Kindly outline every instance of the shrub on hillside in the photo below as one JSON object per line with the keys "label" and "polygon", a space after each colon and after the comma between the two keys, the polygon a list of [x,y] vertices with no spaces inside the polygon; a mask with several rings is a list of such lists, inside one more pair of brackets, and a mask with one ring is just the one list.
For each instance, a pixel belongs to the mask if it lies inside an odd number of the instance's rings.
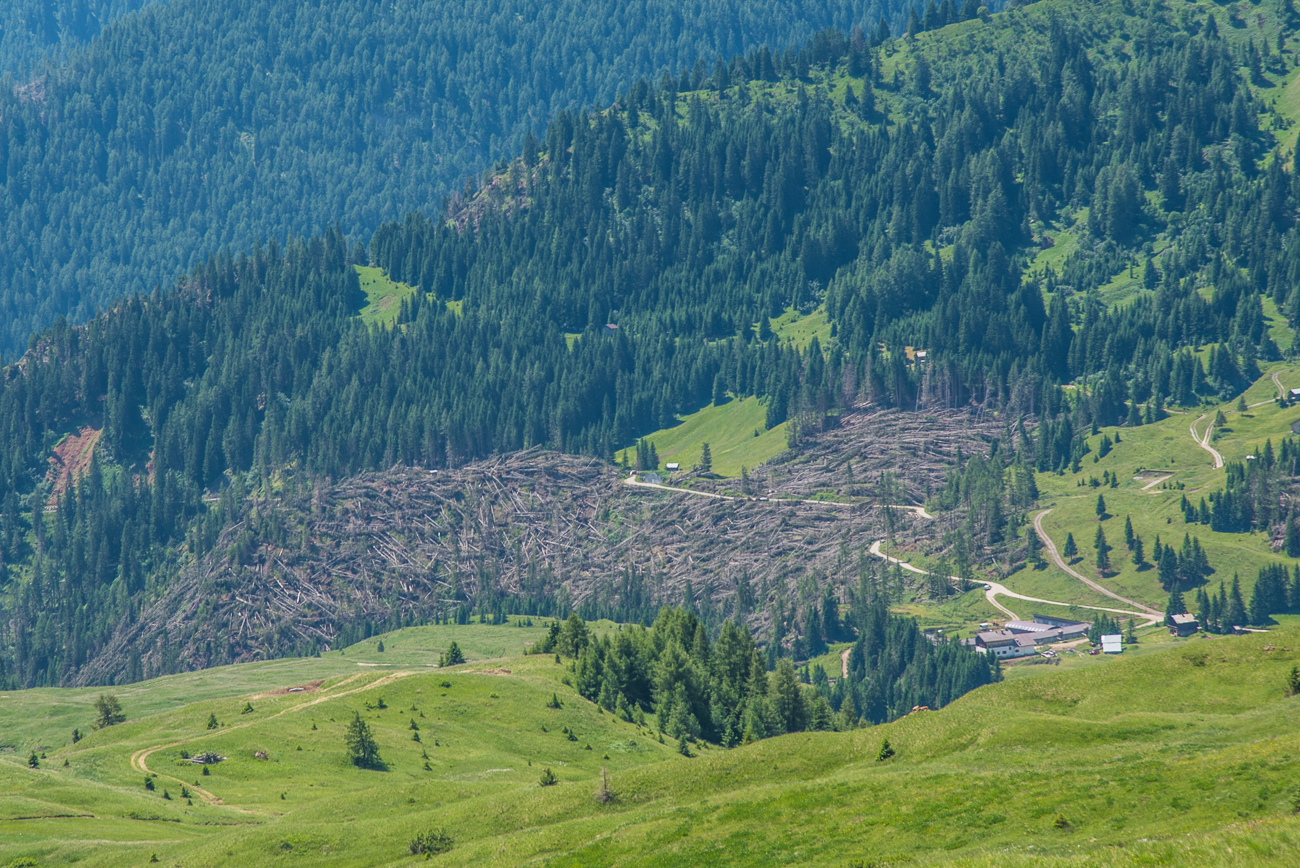
{"label": "shrub on hillside", "polygon": [[409,846],[410,852],[414,855],[423,855],[427,857],[444,853],[452,849],[454,842],[453,838],[442,829],[434,829],[426,832],[418,833],[412,840]]}

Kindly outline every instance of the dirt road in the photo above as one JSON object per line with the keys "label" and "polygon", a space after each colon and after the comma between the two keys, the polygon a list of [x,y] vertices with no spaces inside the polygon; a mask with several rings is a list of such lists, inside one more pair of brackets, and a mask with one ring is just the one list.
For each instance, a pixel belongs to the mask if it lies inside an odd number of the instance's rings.
{"label": "dirt road", "polygon": [[1207,418],[1209,414],[1204,414],[1191,423],[1189,431],[1194,441],[1212,456],[1214,469],[1222,468],[1224,464],[1222,455],[1210,445],[1211,437],[1213,430],[1213,420],[1207,427],[1203,435],[1198,435],[1196,428],[1201,421]]}
{"label": "dirt road", "polygon": [[1057,549],[1055,544],[1044,530],[1042,524],[1043,518],[1053,510],[1049,508],[1038,513],[1035,517],[1033,522],[1034,528],[1056,566],[1071,576],[1077,579],[1090,588],[1106,596],[1141,610],[1149,615],[1158,615],[1163,619],[1163,614],[1152,608],[1140,603],[1121,596],[1115,593],[1071,568],[1063,559]]}
{"label": "dirt road", "polygon": [[[782,503],[797,503],[840,508],[850,508],[859,504],[822,500],[800,499],[758,496],[742,496],[726,495],[642,481],[637,479],[635,473],[624,480],[624,484],[632,487],[664,490],[721,500]],[[913,512],[921,518],[933,519],[933,515],[929,514],[922,506],[896,505],[892,508]]]}
{"label": "dirt road", "polygon": [[[334,692],[361,677],[361,673],[351,676],[309,701],[296,704],[259,721],[252,721],[225,728],[224,732],[245,728],[286,714],[300,711],[323,702],[383,686],[399,679],[417,673],[402,671],[393,673],[355,688],[338,692]],[[131,767],[145,774],[154,774],[188,788],[208,804],[223,806],[243,813],[266,814],[270,812],[249,810],[226,804],[217,796],[197,785],[186,782],[172,775],[153,773],[146,764],[149,756],[159,751],[184,745],[203,737],[202,735],[154,746],[136,751],[130,758]]]}
{"label": "dirt road", "polygon": [[[1072,607],[1123,615],[1144,620],[1144,625],[1159,622],[1164,616],[1139,604],[1125,601],[1145,611],[1135,611],[1106,607],[1086,606],[1032,597],[1014,592],[1001,583],[987,580],[975,584],[982,584],[985,589],[984,594],[989,603],[1004,614],[1008,620],[1019,620],[1017,614],[995,599],[1000,596],[1016,600],[1060,607]],[[897,558],[885,554],[879,549],[883,541],[878,541],[870,547],[869,552],[875,556],[896,564],[901,568],[917,574],[928,575],[927,571],[918,568]],[[948,576],[949,581],[959,583],[960,577]]]}

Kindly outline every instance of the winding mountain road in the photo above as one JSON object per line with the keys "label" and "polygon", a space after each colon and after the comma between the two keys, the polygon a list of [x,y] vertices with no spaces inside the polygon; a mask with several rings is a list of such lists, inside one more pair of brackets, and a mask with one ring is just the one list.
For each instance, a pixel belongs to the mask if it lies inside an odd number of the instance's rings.
{"label": "winding mountain road", "polygon": [[[1008,620],[1019,620],[1017,614],[998,601],[997,597],[1001,596],[1016,600],[1060,607],[1072,607],[1118,614],[1143,619],[1145,626],[1163,621],[1164,615],[1139,604],[1121,598],[1102,589],[1105,594],[1137,607],[1144,611],[1136,611],[1114,608],[1079,605],[1033,597],[1013,592],[1001,583],[989,580],[975,582],[984,586],[984,595],[987,601],[1006,616]],[[900,559],[887,555],[880,550],[883,541],[878,541],[870,547],[869,552],[873,555],[895,564],[901,568],[917,574],[930,575],[927,571],[916,567]],[[961,582],[960,577],[946,576],[950,582]]]}
{"label": "winding mountain road", "polygon": [[1052,507],[1038,513],[1034,518],[1033,524],[1035,531],[1045,546],[1051,558],[1057,567],[1095,591],[1106,596],[1141,610],[1150,615],[1156,615],[1163,619],[1163,613],[1145,605],[1119,595],[1091,579],[1076,571],[1065,562],[1058,551],[1055,544],[1043,528],[1042,523],[1045,516],[1052,511]]}
{"label": "winding mountain road", "polygon": [[[999,582],[983,581],[987,601],[1011,620],[1017,620],[1017,614],[998,601],[999,596],[1022,601],[1061,607],[1073,607],[1124,615],[1143,619],[1146,624],[1157,623],[1164,618],[1163,613],[1114,593],[1070,568],[1060,556],[1054,544],[1043,530],[1041,524],[1042,519],[1051,509],[1038,513],[1034,521],[1035,529],[1057,566],[1095,591],[1142,611],[1104,607],[1084,606],[1032,597],[1015,593]],[[819,500],[788,500],[762,497],[725,495],[642,481],[634,473],[624,480],[624,484],[631,487],[662,490],[721,500],[798,503],[837,507],[854,506],[850,504]],[[879,549],[883,541],[877,541],[869,548],[869,553],[914,573],[925,575],[929,573],[902,560],[885,554]],[[894,508],[910,511],[925,519],[934,518],[922,506],[894,506]],[[847,656],[842,658],[842,668],[847,668]],[[947,576],[948,581],[961,581],[956,577]]]}
{"label": "winding mountain road", "polygon": [[[172,775],[151,772],[147,764],[149,756],[161,750],[178,747],[205,737],[196,736],[137,750],[130,758],[131,766],[139,772],[155,775],[186,787],[208,804],[226,807],[243,813],[258,814],[268,814],[271,812],[246,809],[227,804],[213,793]],[[408,671],[398,671],[352,689],[338,692],[338,688],[343,687],[361,677],[360,673],[340,682],[309,701],[298,703],[282,710],[267,718],[252,721],[225,728],[224,733],[249,727],[291,713],[300,711],[323,702],[379,687],[416,673]]]}
{"label": "winding mountain road", "polygon": [[1207,427],[1203,435],[1198,435],[1196,428],[1201,421],[1207,418],[1209,414],[1204,414],[1191,423],[1189,431],[1194,441],[1212,456],[1214,470],[1224,467],[1224,461],[1222,455],[1210,445],[1211,436],[1213,431],[1213,420]]}

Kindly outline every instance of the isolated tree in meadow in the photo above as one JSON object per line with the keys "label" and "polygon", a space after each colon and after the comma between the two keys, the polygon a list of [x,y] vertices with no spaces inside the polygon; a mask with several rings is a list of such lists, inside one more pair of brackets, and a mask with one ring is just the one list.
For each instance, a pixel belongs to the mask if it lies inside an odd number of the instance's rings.
{"label": "isolated tree in meadow", "polygon": [[703,443],[699,465],[701,472],[708,473],[712,471],[712,459],[709,443]]}
{"label": "isolated tree in meadow", "polygon": [[116,696],[111,694],[100,694],[95,703],[97,713],[96,730],[124,722],[126,717]]}
{"label": "isolated tree in meadow", "polygon": [[1078,552],[1077,546],[1073,537],[1072,533],[1067,533],[1067,537],[1062,552],[1063,556],[1069,560],[1077,556]]}
{"label": "isolated tree in meadow", "polygon": [[1294,665],[1287,678],[1287,696],[1293,696],[1300,695],[1300,667]]}
{"label": "isolated tree in meadow", "polygon": [[1141,567],[1145,562],[1143,542],[1139,536],[1135,535],[1131,546],[1132,552],[1132,561],[1135,566]]}
{"label": "isolated tree in meadow", "polygon": [[207,729],[211,730],[216,729],[220,726],[216,716],[214,712],[211,713],[207,723]]}
{"label": "isolated tree in meadow", "polygon": [[33,749],[27,761],[30,768],[35,769],[39,769],[39,759],[37,754]]}
{"label": "isolated tree in meadow", "polygon": [[453,640],[450,644],[446,653],[440,657],[439,666],[444,667],[452,666],[462,664],[466,662],[463,654],[457,643]]}
{"label": "isolated tree in meadow", "polygon": [[377,769],[382,766],[379,750],[368,725],[361,717],[359,712],[354,712],[353,720],[349,723],[345,736],[345,741],[352,763],[361,768]]}
{"label": "isolated tree in meadow", "polygon": [[1126,547],[1131,551],[1133,549],[1136,536],[1132,526],[1131,517],[1126,515],[1124,529],[1124,534]]}
{"label": "isolated tree in meadow", "polygon": [[1110,569],[1109,553],[1110,547],[1107,542],[1102,526],[1098,524],[1097,533],[1094,542],[1094,546],[1097,552],[1096,565],[1099,571],[1105,572]]}
{"label": "isolated tree in meadow", "polygon": [[1107,515],[1106,504],[1103,496],[1099,494],[1097,499],[1096,508],[1096,514],[1100,520],[1102,519]]}

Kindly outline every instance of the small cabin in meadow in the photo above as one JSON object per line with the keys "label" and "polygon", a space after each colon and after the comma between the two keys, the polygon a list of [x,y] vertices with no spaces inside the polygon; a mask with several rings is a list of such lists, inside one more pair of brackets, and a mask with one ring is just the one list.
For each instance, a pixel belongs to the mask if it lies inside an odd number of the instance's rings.
{"label": "small cabin in meadow", "polygon": [[1196,617],[1191,614],[1176,614],[1171,616],[1169,630],[1171,634],[1181,637],[1189,636],[1196,633],[1200,627]]}

